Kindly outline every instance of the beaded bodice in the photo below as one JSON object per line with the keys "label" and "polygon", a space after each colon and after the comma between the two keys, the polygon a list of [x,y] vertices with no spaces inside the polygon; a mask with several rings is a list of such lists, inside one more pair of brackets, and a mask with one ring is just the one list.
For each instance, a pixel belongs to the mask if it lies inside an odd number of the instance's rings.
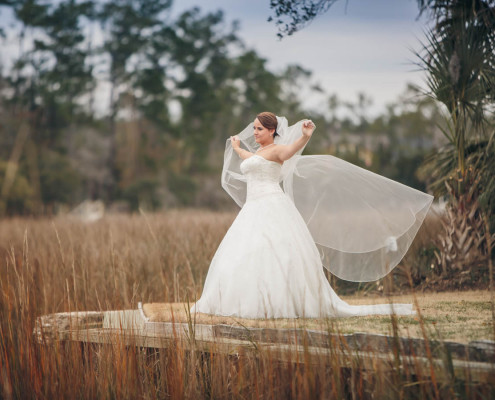
{"label": "beaded bodice", "polygon": [[279,183],[280,180],[281,164],[266,159],[256,154],[246,159],[240,164],[241,172],[246,176],[247,184],[247,196],[246,201],[252,200],[259,197],[272,194],[279,194],[283,192]]}

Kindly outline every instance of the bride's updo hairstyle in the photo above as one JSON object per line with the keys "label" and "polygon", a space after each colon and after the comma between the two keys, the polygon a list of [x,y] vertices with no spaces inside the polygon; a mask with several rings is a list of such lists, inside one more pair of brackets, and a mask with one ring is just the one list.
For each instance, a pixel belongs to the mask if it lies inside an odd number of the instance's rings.
{"label": "bride's updo hairstyle", "polygon": [[270,112],[262,112],[257,115],[257,118],[259,121],[265,128],[270,129],[274,129],[275,131],[273,135],[274,138],[279,135],[276,130],[278,125],[278,123],[276,115]]}

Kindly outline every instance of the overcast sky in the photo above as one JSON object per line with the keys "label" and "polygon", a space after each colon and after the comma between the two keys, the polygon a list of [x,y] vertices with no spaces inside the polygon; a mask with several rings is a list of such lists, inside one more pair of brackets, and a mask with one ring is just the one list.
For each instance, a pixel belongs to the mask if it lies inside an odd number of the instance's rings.
{"label": "overcast sky", "polygon": [[[416,0],[341,0],[332,6],[330,10],[301,31],[280,41],[276,36],[277,30],[274,23],[267,22],[267,18],[271,13],[268,0],[209,0],[205,1],[183,0],[175,0],[174,9],[176,13],[196,5],[204,11],[224,10],[227,21],[240,20],[240,36],[246,43],[269,61],[269,67],[274,70],[281,70],[289,64],[299,64],[313,72],[313,78],[329,93],[335,93],[341,98],[347,100],[355,100],[359,91],[364,92],[373,98],[375,103],[372,109],[375,113],[383,110],[386,104],[394,101],[405,89],[408,81],[423,86],[424,74],[413,65],[414,57],[411,49],[418,49],[425,27],[425,18],[418,19],[418,8]],[[323,99],[318,96],[306,99],[306,104],[311,107],[323,104]]]}
{"label": "overcast sky", "polygon": [[[337,94],[342,100],[355,101],[358,92],[364,92],[375,101],[370,113],[375,114],[384,110],[386,104],[393,102],[405,89],[408,82],[423,86],[424,74],[413,65],[414,56],[411,49],[418,49],[425,27],[425,18],[417,20],[418,9],[416,0],[340,0],[325,14],[319,17],[303,30],[281,40],[277,39],[277,30],[274,22],[266,22],[271,12],[268,0],[174,0],[173,11],[175,15],[194,6],[200,7],[202,12],[224,10],[226,22],[238,20],[241,26],[238,34],[249,47],[254,49],[267,60],[270,69],[277,72],[282,71],[288,64],[298,64],[313,72],[313,82],[318,83],[326,92],[325,97],[316,95],[305,96],[305,105],[309,108],[325,108],[327,94]],[[17,51],[17,43],[3,42],[2,55],[11,58]],[[97,94],[97,103],[107,104],[106,89]],[[9,13],[3,12],[0,19],[9,19]]]}

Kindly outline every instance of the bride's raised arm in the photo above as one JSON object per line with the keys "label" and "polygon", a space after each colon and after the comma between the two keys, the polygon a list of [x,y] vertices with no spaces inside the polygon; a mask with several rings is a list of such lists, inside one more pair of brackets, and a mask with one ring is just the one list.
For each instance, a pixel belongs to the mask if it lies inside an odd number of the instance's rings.
{"label": "bride's raised arm", "polygon": [[310,120],[303,121],[301,132],[301,136],[296,140],[292,143],[288,145],[277,145],[277,156],[281,161],[285,161],[289,159],[299,150],[304,147],[311,137],[316,127],[314,123]]}
{"label": "bride's raised arm", "polygon": [[239,136],[231,136],[230,138],[232,147],[233,149],[239,156],[243,160],[252,156],[254,154],[250,152],[241,148],[240,145],[240,141],[238,137]]}

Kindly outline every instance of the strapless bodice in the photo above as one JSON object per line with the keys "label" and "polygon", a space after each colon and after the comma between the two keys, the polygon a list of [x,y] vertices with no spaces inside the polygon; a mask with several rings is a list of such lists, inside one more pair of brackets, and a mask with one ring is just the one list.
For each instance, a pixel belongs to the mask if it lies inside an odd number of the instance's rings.
{"label": "strapless bodice", "polygon": [[266,159],[258,155],[253,155],[242,162],[240,166],[241,172],[245,175],[247,183],[247,196],[246,201],[252,200],[267,195],[284,193],[280,185],[280,180],[281,164]]}

